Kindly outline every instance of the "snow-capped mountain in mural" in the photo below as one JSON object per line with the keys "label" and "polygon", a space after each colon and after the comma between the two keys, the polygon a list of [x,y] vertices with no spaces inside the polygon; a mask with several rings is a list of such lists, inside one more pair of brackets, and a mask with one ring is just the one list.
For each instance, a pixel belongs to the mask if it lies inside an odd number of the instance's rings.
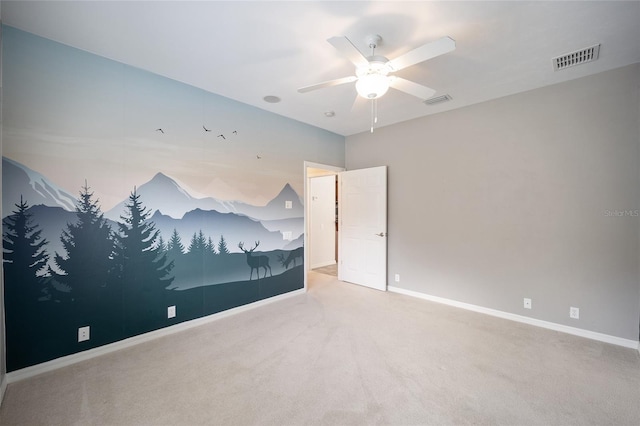
{"label": "snow-capped mountain in mural", "polygon": [[56,185],[47,178],[39,173],[17,162],[2,156],[2,178],[4,183],[2,190],[2,199],[4,214],[6,216],[11,211],[15,204],[20,202],[21,195],[31,205],[36,205],[40,204],[52,207],[60,207],[69,211],[74,211],[76,203],[76,197]]}
{"label": "snow-capped mountain in mural", "polygon": [[[270,232],[283,225],[288,230],[292,231],[292,239],[302,234],[304,208],[299,196],[291,186],[287,183],[276,197],[264,206],[257,206],[238,201],[220,200],[212,197],[196,198],[191,195],[172,178],[162,173],[157,173],[151,180],[137,187],[136,191],[153,214],[157,211],[174,219],[180,219],[188,212],[198,209],[206,211],[213,210],[222,213],[233,213],[247,216],[263,222]],[[75,211],[76,197],[58,186],[45,176],[9,158],[3,157],[3,196],[4,216],[8,214],[14,205],[19,202],[21,196],[32,206],[41,204],[52,207],[60,207],[68,211]],[[106,218],[117,222],[124,211],[125,199],[104,213]]]}
{"label": "snow-capped mountain in mural", "polygon": [[[139,186],[136,191],[153,212],[158,211],[173,218],[178,219],[182,217],[185,213],[196,209],[207,210],[214,210],[224,213],[229,211],[219,200],[210,197],[198,199],[192,196],[175,181],[162,173],[157,173],[151,180]],[[122,213],[125,209],[126,200],[124,200],[105,213],[105,217],[117,221]]]}
{"label": "snow-capped mountain in mural", "polygon": [[[180,219],[188,212],[198,209],[206,211],[213,210],[222,213],[235,213],[241,215],[245,215],[258,220],[278,220],[303,217],[303,206],[298,195],[289,184],[286,184],[277,196],[264,206],[256,206],[241,202],[220,200],[211,197],[201,198],[196,198],[192,196],[173,179],[161,173],[157,173],[149,182],[143,184],[137,188],[137,192],[154,214],[156,211],[175,219]],[[124,210],[125,200],[105,213],[105,217],[116,221]],[[287,201],[290,201],[290,208],[287,208]]]}
{"label": "snow-capped mountain in mural", "polygon": [[[159,172],[153,178],[136,189],[144,206],[153,214],[151,218],[164,240],[168,242],[175,228],[183,244],[187,248],[194,234],[203,233],[204,237],[217,244],[223,236],[231,253],[241,252],[237,246],[239,242],[260,241],[260,250],[290,250],[303,246],[303,207],[296,192],[287,183],[276,197],[265,206],[253,206],[245,203],[207,198],[198,199],[192,196],[174,180]],[[15,161],[3,157],[3,217],[10,215],[21,196],[30,207],[29,212],[42,231],[42,237],[48,241],[47,250],[50,254],[63,252],[60,236],[67,224],[77,222],[75,210],[77,199],[56,185],[43,175]],[[124,200],[104,214],[112,230],[118,230],[117,223],[126,210]],[[286,208],[286,201],[291,201],[291,209]],[[283,236],[289,234],[288,239]],[[53,266],[51,258],[49,264]]]}

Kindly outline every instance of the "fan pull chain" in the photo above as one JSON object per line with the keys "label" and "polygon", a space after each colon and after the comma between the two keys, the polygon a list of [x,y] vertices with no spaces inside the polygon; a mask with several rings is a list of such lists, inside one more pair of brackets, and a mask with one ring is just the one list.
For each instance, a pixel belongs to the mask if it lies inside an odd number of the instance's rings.
{"label": "fan pull chain", "polygon": [[374,104],[375,100],[371,100],[371,125],[370,132],[373,133],[374,129]]}
{"label": "fan pull chain", "polygon": [[372,99],[371,102],[371,125],[370,132],[373,133],[375,124],[377,124],[378,119],[377,114],[377,99]]}
{"label": "fan pull chain", "polygon": [[374,99],[374,112],[375,110],[374,117],[374,124],[377,124],[378,118],[378,110],[377,103],[377,99],[378,98]]}

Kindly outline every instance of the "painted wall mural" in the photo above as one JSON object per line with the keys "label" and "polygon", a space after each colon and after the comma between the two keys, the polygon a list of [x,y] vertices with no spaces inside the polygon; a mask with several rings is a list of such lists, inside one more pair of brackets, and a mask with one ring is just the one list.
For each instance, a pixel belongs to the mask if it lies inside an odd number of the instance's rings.
{"label": "painted wall mural", "polygon": [[[303,282],[303,159],[339,165],[344,162],[344,141],[342,137],[158,76],[4,26],[3,56],[4,74],[2,177],[3,256],[7,337],[7,369],[11,371],[302,288]],[[90,339],[78,343],[78,328],[90,325]],[[168,319],[168,308],[175,306],[176,316]]]}

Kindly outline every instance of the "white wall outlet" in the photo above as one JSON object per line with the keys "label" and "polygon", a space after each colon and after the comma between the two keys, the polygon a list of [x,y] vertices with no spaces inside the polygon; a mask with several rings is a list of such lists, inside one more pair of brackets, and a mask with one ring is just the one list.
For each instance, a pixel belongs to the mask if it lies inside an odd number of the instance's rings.
{"label": "white wall outlet", "polygon": [[579,308],[575,307],[570,307],[569,316],[574,319],[579,319]]}
{"label": "white wall outlet", "polygon": [[282,232],[283,238],[283,240],[288,240],[288,241],[292,240],[292,231],[284,231]]}
{"label": "white wall outlet", "polygon": [[90,339],[90,326],[84,326],[86,327],[82,327],[78,328],[78,342],[81,342],[86,341]]}
{"label": "white wall outlet", "polygon": [[288,200],[286,201],[285,202],[285,209],[292,209],[292,201]]}
{"label": "white wall outlet", "polygon": [[169,306],[167,309],[167,318],[174,318],[176,315],[176,307],[175,305],[173,306]]}
{"label": "white wall outlet", "polygon": [[524,298],[524,300],[523,305],[525,309],[532,309],[532,300],[529,298]]}
{"label": "white wall outlet", "polygon": [[396,281],[394,282],[400,282],[400,276],[399,274],[395,274],[394,280]]}

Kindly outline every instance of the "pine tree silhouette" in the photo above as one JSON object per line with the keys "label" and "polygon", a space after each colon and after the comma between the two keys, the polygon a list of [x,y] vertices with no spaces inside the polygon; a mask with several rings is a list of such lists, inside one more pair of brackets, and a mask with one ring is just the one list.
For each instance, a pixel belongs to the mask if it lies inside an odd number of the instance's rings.
{"label": "pine tree silhouette", "polygon": [[213,278],[217,267],[216,263],[217,263],[216,245],[213,241],[211,237],[208,237],[205,248],[203,259],[204,263],[203,272],[203,282],[206,286]]}
{"label": "pine tree silhouette", "polygon": [[166,253],[159,255],[156,242],[160,234],[153,222],[149,221],[150,213],[140,202],[140,197],[134,189],[125,205],[126,214],[120,217],[122,221],[118,223],[119,231],[115,237],[114,261],[115,265],[115,278],[122,288],[122,292],[124,299],[124,326],[128,333],[137,333],[147,331],[159,327],[165,317],[163,303],[164,290],[172,283],[174,277],[169,274],[174,265],[173,261],[168,261]]}
{"label": "pine tree silhouette", "polygon": [[207,243],[206,239],[202,230],[197,233],[194,232],[188,249],[188,253],[190,256],[200,258],[204,256],[207,247]]}
{"label": "pine tree silhouette", "polygon": [[167,244],[167,252],[170,259],[175,260],[181,257],[184,253],[184,246],[181,241],[181,239],[176,229],[174,228],[173,232]]}
{"label": "pine tree silhouette", "polygon": [[206,258],[206,248],[207,242],[202,229],[197,233],[194,232],[186,255],[185,264],[186,269],[185,273],[189,278],[190,280],[195,281],[202,285],[204,281]]}
{"label": "pine tree silhouette", "polygon": [[42,304],[37,301],[43,296],[45,280],[40,274],[45,268],[49,257],[45,250],[48,241],[41,237],[41,231],[37,225],[32,223],[32,215],[28,212],[29,206],[21,197],[19,204],[14,204],[18,208],[3,221],[7,231],[3,233],[3,252],[4,284],[7,356],[7,367],[9,371],[24,367],[33,363],[33,340],[37,340],[42,328],[39,321],[47,321],[40,310]]}
{"label": "pine tree silhouette", "polygon": [[112,231],[101,211],[97,200],[93,200],[93,195],[86,182],[80,192],[80,197],[76,207],[77,223],[67,224],[60,237],[66,256],[55,252],[54,261],[60,273],[49,267],[49,272],[56,281],[71,288],[71,294],[76,310],[79,314],[78,320],[87,324],[102,310],[97,306],[106,301],[104,297],[108,281],[109,273],[113,265],[111,257],[114,247],[114,243]]}
{"label": "pine tree silhouette", "polygon": [[208,256],[210,258],[216,255],[216,245],[213,241],[211,237],[209,237],[207,241],[206,248],[206,252]]}
{"label": "pine tree silhouette", "polygon": [[20,203],[14,205],[18,208],[4,220],[7,231],[3,236],[3,260],[5,279],[5,293],[7,306],[14,306],[34,302],[42,295],[44,280],[39,274],[45,267],[49,257],[45,250],[48,241],[41,237],[41,231],[37,225],[32,224],[32,215],[27,211],[30,207],[21,197]]}
{"label": "pine tree silhouette", "polygon": [[221,235],[220,240],[218,244],[218,253],[221,255],[226,255],[230,254],[230,251],[228,249],[226,241],[223,235]]}
{"label": "pine tree silhouette", "polygon": [[158,239],[156,246],[159,255],[165,254],[167,251],[167,246],[165,243],[163,237],[162,239],[162,235],[160,235],[159,234]]}
{"label": "pine tree silhouette", "polygon": [[189,270],[188,266],[186,263],[185,247],[182,243],[180,235],[175,228],[174,229],[167,244],[167,250],[166,252],[168,260],[174,262],[174,268],[172,272],[175,278],[175,282],[179,282],[185,276],[185,272]]}

